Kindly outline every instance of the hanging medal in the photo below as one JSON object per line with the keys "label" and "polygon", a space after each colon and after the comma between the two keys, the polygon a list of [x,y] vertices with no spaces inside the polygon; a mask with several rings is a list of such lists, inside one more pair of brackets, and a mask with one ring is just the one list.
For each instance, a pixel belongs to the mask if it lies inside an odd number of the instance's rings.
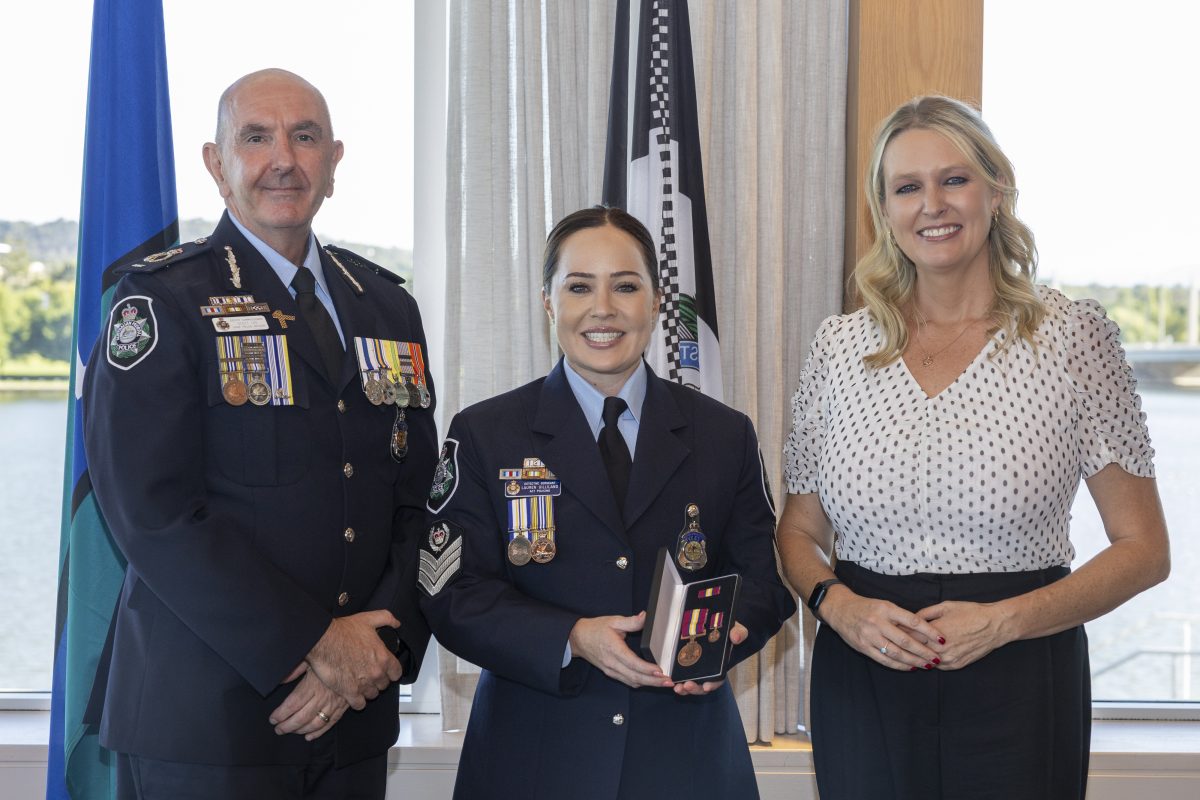
{"label": "hanging medal", "polygon": [[553,497],[548,495],[523,498],[529,502],[530,509],[533,513],[533,540],[531,544],[531,557],[536,563],[543,564],[553,560],[557,552],[553,514]]}
{"label": "hanging medal", "polygon": [[237,336],[221,336],[216,339],[217,356],[223,397],[230,406],[240,406],[245,404],[248,399],[247,385],[242,379],[243,362],[241,352],[241,338]]}
{"label": "hanging medal", "polygon": [[704,633],[709,609],[703,608],[697,608],[685,612],[681,628],[680,639],[687,639],[688,643],[679,649],[676,662],[683,667],[690,667],[698,662],[702,654],[702,646],[695,640]]}
{"label": "hanging medal", "polygon": [[258,406],[263,406],[270,403],[272,394],[265,378],[266,372],[266,354],[265,347],[260,337],[248,337],[243,338],[242,350],[249,375],[249,379],[247,383],[247,391],[250,402]]}
{"label": "hanging medal", "polygon": [[715,643],[721,638],[721,626],[723,622],[724,612],[715,612],[711,615],[709,630],[707,638],[710,643]]}
{"label": "hanging medal", "polygon": [[408,452],[408,426],[403,408],[397,406],[389,444],[390,454],[393,460],[397,462],[403,462]]}
{"label": "hanging medal", "polygon": [[384,385],[379,379],[380,365],[374,340],[357,336],[353,338],[355,352],[364,394],[370,403],[377,406],[385,403]]}
{"label": "hanging medal", "polygon": [[680,567],[689,571],[696,571],[704,568],[707,564],[706,539],[699,525],[699,507],[694,503],[689,503],[685,510],[685,525],[678,538],[676,560]]}
{"label": "hanging medal", "polygon": [[410,404],[414,407],[429,408],[432,401],[430,393],[424,385],[424,368],[420,353],[420,345],[413,343],[398,343],[398,355],[401,372],[406,378],[409,385],[411,397]]}

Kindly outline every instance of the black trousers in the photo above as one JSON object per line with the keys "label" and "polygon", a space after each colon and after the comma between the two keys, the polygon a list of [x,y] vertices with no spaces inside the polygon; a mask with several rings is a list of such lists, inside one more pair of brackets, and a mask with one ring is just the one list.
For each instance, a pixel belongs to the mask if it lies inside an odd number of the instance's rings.
{"label": "black trousers", "polygon": [[386,785],[387,752],[341,767],[335,765],[333,744],[336,737],[331,733],[314,741],[313,758],[305,765],[211,765],[165,761],[124,754],[118,754],[116,798],[120,800],[312,800],[384,800]]}
{"label": "black trousers", "polygon": [[[887,669],[849,647],[831,628],[822,624],[814,645],[811,692],[812,739],[817,782],[822,800],[890,799],[895,800],[1068,800],[1085,797],[1091,722],[1090,678],[1086,634],[1081,626],[1047,637],[1010,643],[961,670],[904,672]],[[993,602],[1052,583],[1070,572],[1066,567],[1019,573],[883,575],[843,561],[835,572],[851,589],[864,596],[888,600],[913,612],[945,600]]]}

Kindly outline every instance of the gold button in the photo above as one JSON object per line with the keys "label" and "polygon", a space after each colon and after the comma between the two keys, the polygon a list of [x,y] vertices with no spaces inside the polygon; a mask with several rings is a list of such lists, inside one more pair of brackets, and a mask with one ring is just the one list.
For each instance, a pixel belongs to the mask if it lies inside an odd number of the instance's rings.
{"label": "gold button", "polygon": [[616,565],[618,568],[623,570],[627,568],[629,560],[626,556],[620,556],[616,561]]}
{"label": "gold button", "polygon": [[346,478],[352,477],[354,473],[354,469],[351,463],[347,462],[343,467],[343,471]]}
{"label": "gold button", "polygon": [[612,723],[618,726],[623,725],[625,719],[622,713],[616,713],[612,718]]}
{"label": "gold button", "polygon": [[353,528],[347,527],[344,532],[344,537],[347,542],[354,542],[356,534]]}
{"label": "gold button", "polygon": [[338,605],[344,607],[349,601],[350,597],[347,592],[342,592],[337,599]]}
{"label": "gold button", "polygon": [[337,410],[342,413],[345,413],[346,407],[344,400],[340,399],[337,402]]}

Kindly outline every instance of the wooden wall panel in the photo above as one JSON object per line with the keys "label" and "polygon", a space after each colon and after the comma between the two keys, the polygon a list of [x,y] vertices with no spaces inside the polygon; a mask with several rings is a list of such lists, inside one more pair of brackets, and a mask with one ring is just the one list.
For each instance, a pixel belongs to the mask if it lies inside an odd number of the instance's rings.
{"label": "wooden wall panel", "polygon": [[[850,0],[847,118],[846,228],[845,269],[848,278],[858,257],[868,248],[873,232],[863,192],[863,179],[875,128],[898,104],[918,94],[941,93],[979,104],[982,94],[983,0]],[[847,307],[855,302],[847,296]]]}

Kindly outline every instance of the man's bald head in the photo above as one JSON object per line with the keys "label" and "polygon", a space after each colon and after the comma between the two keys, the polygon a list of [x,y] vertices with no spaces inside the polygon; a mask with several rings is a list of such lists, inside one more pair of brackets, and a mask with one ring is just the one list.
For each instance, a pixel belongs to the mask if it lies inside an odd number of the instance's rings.
{"label": "man's bald head", "polygon": [[333,138],[332,126],[328,106],[321,92],[304,78],[289,71],[279,68],[267,68],[243,76],[230,85],[221,95],[218,106],[217,123],[215,142],[219,147],[226,147],[231,133],[231,124],[237,99],[245,91],[270,90],[271,84],[301,87],[312,94],[324,117],[322,122],[329,137]]}

